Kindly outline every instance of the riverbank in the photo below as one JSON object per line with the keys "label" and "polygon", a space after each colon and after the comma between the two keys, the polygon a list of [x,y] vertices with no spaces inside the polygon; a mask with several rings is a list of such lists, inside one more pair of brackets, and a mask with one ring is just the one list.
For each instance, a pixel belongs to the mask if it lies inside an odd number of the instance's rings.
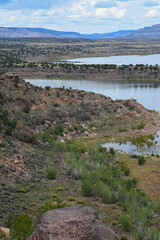
{"label": "riverbank", "polygon": [[77,79],[84,80],[88,79],[89,80],[97,80],[97,79],[106,81],[110,80],[114,81],[121,80],[147,80],[160,81],[160,67],[158,66],[136,65],[137,66],[126,65],[122,66],[110,65],[104,64],[106,65],[89,65],[85,64],[81,65],[77,65],[65,63],[58,64],[52,63],[35,63],[31,65],[27,63],[21,64],[15,64],[11,67],[3,66],[3,68],[0,67],[0,71],[9,74],[14,73],[18,73],[20,77],[27,78],[44,78],[49,79],[53,78],[58,79],[72,79],[76,80]]}

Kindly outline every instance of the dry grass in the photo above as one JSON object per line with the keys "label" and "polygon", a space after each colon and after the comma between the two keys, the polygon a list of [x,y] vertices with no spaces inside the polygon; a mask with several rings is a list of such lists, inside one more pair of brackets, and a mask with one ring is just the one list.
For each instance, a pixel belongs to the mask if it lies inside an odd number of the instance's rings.
{"label": "dry grass", "polygon": [[143,166],[139,166],[138,163],[137,159],[130,158],[128,155],[124,154],[122,154],[121,156],[120,154],[119,160],[122,161],[127,164],[131,171],[131,175],[137,179],[139,183],[139,187],[145,190],[148,195],[153,199],[156,200],[160,200],[160,159],[155,157],[147,157],[146,160],[147,160],[145,164]]}

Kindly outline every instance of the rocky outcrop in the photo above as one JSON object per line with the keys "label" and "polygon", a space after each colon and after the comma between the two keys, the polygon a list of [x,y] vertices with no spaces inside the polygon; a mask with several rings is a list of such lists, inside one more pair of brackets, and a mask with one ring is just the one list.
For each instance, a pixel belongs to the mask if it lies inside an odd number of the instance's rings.
{"label": "rocky outcrop", "polygon": [[96,211],[89,207],[83,207],[73,206],[49,211],[42,215],[33,233],[28,240],[64,240],[68,240],[72,239],[77,240],[118,240],[119,238],[112,230],[108,228],[102,223],[98,219],[98,215]]}

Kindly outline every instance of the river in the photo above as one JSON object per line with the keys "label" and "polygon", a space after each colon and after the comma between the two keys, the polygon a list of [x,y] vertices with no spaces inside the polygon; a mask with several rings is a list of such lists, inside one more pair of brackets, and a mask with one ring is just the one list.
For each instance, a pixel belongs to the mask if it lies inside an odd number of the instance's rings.
{"label": "river", "polygon": [[26,79],[26,81],[30,82],[34,85],[43,87],[48,86],[53,87],[51,88],[57,87],[61,87],[65,86],[67,88],[72,87],[73,89],[77,89],[95,92],[96,93],[100,93],[106,96],[110,96],[113,100],[120,99],[129,99],[133,98],[143,105],[147,108],[153,110],[153,109],[160,112],[160,82],[146,81],[115,81],[109,82],[111,81],[93,80],[59,80],[51,79],[53,80],[41,79]]}
{"label": "river", "polygon": [[100,57],[87,58],[69,59],[68,61],[69,63],[82,64],[110,64],[123,65],[127,65],[131,64],[134,65],[138,64],[142,64],[147,65],[145,64],[152,65],[160,65],[160,54],[153,54],[151,55],[134,55],[118,56]]}

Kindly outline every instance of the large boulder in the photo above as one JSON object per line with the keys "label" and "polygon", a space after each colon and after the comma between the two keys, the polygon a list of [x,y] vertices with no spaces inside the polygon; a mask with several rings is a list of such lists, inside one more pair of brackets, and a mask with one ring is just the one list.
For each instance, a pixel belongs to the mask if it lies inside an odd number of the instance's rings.
{"label": "large boulder", "polygon": [[89,207],[84,207],[73,206],[64,208],[61,209],[51,210],[42,215],[33,233],[28,240],[71,240],[69,239],[76,240],[119,240],[119,238],[112,230],[108,228],[102,223],[98,219],[98,215],[96,211]]}

